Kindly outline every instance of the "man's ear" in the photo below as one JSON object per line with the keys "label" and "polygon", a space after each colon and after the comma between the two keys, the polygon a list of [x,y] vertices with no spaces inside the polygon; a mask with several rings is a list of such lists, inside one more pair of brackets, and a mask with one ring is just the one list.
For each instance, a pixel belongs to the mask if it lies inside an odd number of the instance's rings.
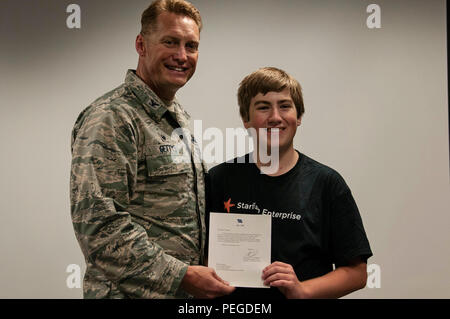
{"label": "man's ear", "polygon": [[297,120],[297,126],[300,126],[301,124],[302,116],[300,116]]}
{"label": "man's ear", "polygon": [[136,50],[138,54],[140,57],[144,57],[146,54],[146,46],[144,36],[143,38],[142,34],[138,34],[136,38],[135,45]]}

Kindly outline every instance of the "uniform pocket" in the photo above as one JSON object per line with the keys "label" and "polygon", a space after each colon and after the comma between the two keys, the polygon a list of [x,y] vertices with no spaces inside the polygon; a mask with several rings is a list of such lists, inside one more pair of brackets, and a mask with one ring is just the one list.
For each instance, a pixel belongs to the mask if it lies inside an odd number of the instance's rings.
{"label": "uniform pocket", "polygon": [[151,155],[146,155],[146,160],[148,175],[150,177],[161,177],[177,175],[184,174],[188,173],[191,168],[191,165],[189,157],[186,158],[185,154],[182,149],[179,149],[174,145],[167,144],[169,145],[154,145],[148,147]]}
{"label": "uniform pocket", "polygon": [[144,207],[153,208],[145,213],[150,215],[155,216],[166,216],[174,214],[179,209],[186,206],[191,196],[191,190],[193,183],[193,173],[192,164],[184,161],[181,153],[172,148],[168,145],[151,146],[150,153],[146,156],[147,176],[146,188],[144,195]]}

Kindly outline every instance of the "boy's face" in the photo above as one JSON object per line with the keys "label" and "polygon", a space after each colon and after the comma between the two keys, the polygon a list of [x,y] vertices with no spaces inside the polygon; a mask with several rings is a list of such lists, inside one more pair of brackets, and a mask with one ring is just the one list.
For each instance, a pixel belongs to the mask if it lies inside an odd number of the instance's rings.
{"label": "boy's face", "polygon": [[[247,129],[251,127],[257,130],[258,141],[260,138],[260,134],[267,134],[266,138],[268,142],[267,149],[272,148],[270,135],[271,129],[278,128],[279,140],[279,150],[280,154],[293,147],[293,139],[296,133],[297,128],[301,123],[301,118],[297,118],[297,113],[294,102],[291,97],[289,89],[285,89],[284,91],[278,92],[271,91],[264,95],[259,93],[251,99],[249,110],[249,121],[244,121],[244,125]],[[266,133],[259,132],[261,127],[267,129]]]}

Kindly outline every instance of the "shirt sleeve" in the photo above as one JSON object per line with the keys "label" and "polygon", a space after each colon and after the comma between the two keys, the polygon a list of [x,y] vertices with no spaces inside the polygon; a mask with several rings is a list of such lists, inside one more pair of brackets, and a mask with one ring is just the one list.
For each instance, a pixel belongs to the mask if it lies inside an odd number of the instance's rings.
{"label": "shirt sleeve", "polygon": [[359,210],[350,190],[341,176],[337,172],[333,172],[329,177],[328,191],[329,191],[328,197],[330,201],[329,210],[330,208],[330,228],[331,226],[330,243],[333,263],[338,267],[347,265],[353,259],[360,257],[365,263],[372,254]]}
{"label": "shirt sleeve", "polygon": [[175,294],[187,269],[186,264],[169,255],[158,245],[150,241],[144,228],[133,221],[127,209],[136,182],[137,170],[137,133],[128,119],[119,111],[100,107],[79,118],[72,134],[72,159],[70,184],[71,198],[71,215],[76,236],[87,262],[125,294],[133,298],[158,298]]}

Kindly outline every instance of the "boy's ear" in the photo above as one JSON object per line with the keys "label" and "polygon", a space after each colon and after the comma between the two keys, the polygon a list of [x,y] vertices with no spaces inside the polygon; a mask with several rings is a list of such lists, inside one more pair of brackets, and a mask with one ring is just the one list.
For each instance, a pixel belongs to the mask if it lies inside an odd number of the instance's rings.
{"label": "boy's ear", "polygon": [[242,122],[245,128],[246,129],[247,129],[251,127],[249,121],[250,123],[249,115],[246,116],[249,118],[245,119],[244,117],[241,117]]}

